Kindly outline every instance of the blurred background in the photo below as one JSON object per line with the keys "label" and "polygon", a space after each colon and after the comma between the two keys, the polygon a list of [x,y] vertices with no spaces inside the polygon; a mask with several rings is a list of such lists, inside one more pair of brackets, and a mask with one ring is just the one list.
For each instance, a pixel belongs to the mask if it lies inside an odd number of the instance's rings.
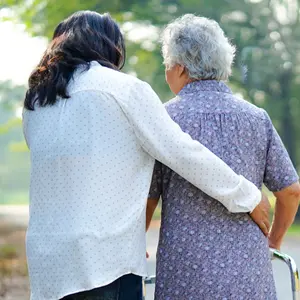
{"label": "blurred background", "polygon": [[[0,299],[28,300],[28,286],[24,247],[24,232],[28,218],[29,154],[23,138],[21,122],[22,104],[29,74],[38,62],[56,25],[63,19],[75,11],[86,9],[110,13],[119,23],[126,37],[127,45],[127,59],[124,71],[148,82],[160,96],[162,101],[166,101],[173,97],[165,81],[159,42],[160,32],[164,25],[173,19],[186,13],[192,13],[216,19],[238,49],[233,74],[230,80],[230,85],[233,91],[258,106],[267,110],[281,136],[296,167],[300,170],[300,0],[108,0],[71,0],[0,0],[0,191]],[[300,225],[296,224],[290,230],[283,249],[294,255],[300,265]],[[155,222],[148,235],[150,253],[149,270],[153,273],[155,262],[155,247],[157,240],[159,222]],[[288,299],[289,282],[288,274],[280,271],[286,267],[279,264],[277,274],[278,285],[283,286],[279,292],[282,300]],[[159,220],[159,209],[154,216]],[[296,220],[300,224],[300,211]]]}

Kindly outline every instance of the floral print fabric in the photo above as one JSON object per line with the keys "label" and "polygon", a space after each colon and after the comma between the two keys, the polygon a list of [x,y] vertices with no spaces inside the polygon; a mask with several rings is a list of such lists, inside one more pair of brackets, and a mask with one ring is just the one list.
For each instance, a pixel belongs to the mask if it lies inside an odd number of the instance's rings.
{"label": "floral print fabric", "polygon": [[[155,300],[213,300],[218,299],[237,300],[276,300],[276,294],[267,240],[247,213],[232,214],[221,204],[198,189],[167,167],[156,161],[149,198],[158,198],[162,195],[162,220],[157,257],[157,275]],[[166,104],[166,108],[172,119],[187,133],[207,147],[229,165],[236,173],[241,174],[261,189],[263,182],[272,191],[278,191],[290,185],[298,180],[298,176],[277,132],[266,112],[245,101],[234,96],[231,91],[224,83],[215,81],[199,81],[191,83],[184,87],[176,98]]]}

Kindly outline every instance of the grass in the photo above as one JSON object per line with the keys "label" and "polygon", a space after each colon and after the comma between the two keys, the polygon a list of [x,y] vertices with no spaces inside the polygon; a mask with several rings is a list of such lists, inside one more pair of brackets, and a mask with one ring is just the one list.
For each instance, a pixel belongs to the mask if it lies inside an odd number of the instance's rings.
{"label": "grass", "polygon": [[29,299],[28,280],[28,273],[26,260],[25,243],[24,244],[25,236],[25,229],[14,226],[0,218],[0,238],[1,242],[0,247],[0,299],[6,299],[5,295],[6,296],[10,296],[10,299],[17,299],[16,295],[24,295],[23,299]]}

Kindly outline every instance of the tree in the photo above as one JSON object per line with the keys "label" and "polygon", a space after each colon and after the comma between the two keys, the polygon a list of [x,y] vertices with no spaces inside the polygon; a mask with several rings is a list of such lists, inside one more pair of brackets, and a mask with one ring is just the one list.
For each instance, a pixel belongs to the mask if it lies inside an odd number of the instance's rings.
{"label": "tree", "polygon": [[25,86],[15,86],[11,81],[7,81],[3,82],[0,82],[0,161],[0,203],[4,201],[6,203],[13,199],[14,203],[19,202],[26,203],[27,197],[27,191],[29,176],[29,154],[25,142],[24,143],[21,127],[21,119],[15,112],[19,112],[20,104],[23,98],[26,89]]}

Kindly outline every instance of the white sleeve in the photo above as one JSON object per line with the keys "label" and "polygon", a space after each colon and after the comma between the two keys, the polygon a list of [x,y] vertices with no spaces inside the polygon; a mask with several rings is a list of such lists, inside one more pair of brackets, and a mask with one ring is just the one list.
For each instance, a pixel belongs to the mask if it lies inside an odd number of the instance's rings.
{"label": "white sleeve", "polygon": [[220,159],[201,144],[182,131],[178,125],[171,119],[157,95],[147,83],[137,81],[131,89],[129,94],[125,93],[127,97],[118,101],[134,129],[136,135],[145,151],[153,157],[167,166],[207,194],[221,202],[230,212],[251,212],[261,200],[261,193],[256,186],[243,177],[238,175]]}

